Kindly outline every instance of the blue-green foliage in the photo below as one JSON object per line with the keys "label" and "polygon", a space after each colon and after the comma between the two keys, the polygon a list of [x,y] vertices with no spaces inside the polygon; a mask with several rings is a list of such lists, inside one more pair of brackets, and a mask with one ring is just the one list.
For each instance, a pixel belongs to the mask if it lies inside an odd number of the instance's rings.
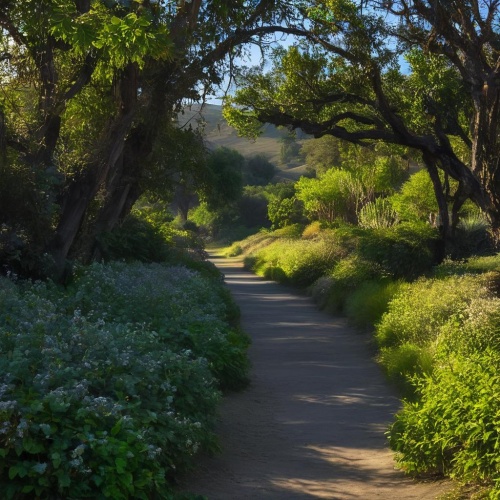
{"label": "blue-green foliage", "polygon": [[218,293],[216,281],[184,267],[115,263],[82,268],[70,288],[63,291],[50,284],[41,283],[16,285],[4,279],[0,281],[0,488],[4,498],[145,498],[170,498],[171,490],[167,483],[174,473],[188,466],[199,448],[211,449],[216,445],[212,433],[220,387],[243,385],[246,379],[245,337],[229,328],[225,320],[228,314],[224,292]]}

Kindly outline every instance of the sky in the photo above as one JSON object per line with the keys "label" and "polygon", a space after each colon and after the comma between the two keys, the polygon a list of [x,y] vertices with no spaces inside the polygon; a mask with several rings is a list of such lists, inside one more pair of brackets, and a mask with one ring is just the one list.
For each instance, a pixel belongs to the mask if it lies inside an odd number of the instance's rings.
{"label": "sky", "polygon": [[[249,51],[248,56],[241,59],[237,59],[236,62],[249,67],[262,65],[262,55],[259,47],[254,44],[250,44],[247,46]],[[207,104],[222,105],[222,96],[229,83],[229,78],[226,78],[221,88],[221,90],[212,95],[207,95],[206,100]],[[293,44],[294,38],[289,36],[285,36],[276,43],[282,46],[287,47]]]}

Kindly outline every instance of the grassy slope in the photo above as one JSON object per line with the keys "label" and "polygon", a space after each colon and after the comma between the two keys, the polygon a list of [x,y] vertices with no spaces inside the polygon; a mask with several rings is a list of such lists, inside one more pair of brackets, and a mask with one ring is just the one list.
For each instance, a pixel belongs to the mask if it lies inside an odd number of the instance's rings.
{"label": "grassy slope", "polygon": [[199,123],[204,122],[205,134],[208,144],[212,147],[227,147],[235,150],[247,158],[259,154],[265,155],[271,163],[275,165],[279,171],[277,178],[296,180],[305,173],[305,166],[298,161],[282,164],[280,160],[281,143],[279,139],[285,135],[286,131],[278,129],[271,125],[266,125],[261,136],[255,140],[251,140],[238,136],[236,130],[229,126],[222,117],[222,108],[216,105],[206,104],[202,109],[198,103],[184,109],[184,114],[179,116],[179,120],[182,125],[188,122],[194,127]]}

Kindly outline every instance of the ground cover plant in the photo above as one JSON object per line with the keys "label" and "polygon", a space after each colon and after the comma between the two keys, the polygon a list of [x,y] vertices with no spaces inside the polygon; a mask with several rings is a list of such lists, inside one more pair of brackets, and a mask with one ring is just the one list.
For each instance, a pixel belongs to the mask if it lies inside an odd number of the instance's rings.
{"label": "ground cover plant", "polygon": [[112,263],[80,268],[73,282],[65,291],[50,283],[17,283],[1,278],[0,285],[0,491],[7,498],[172,498],[171,480],[177,472],[189,466],[199,448],[214,449],[215,443],[212,428],[221,388],[241,387],[246,381],[246,337],[230,327],[227,320],[234,316],[220,280],[182,266]]}

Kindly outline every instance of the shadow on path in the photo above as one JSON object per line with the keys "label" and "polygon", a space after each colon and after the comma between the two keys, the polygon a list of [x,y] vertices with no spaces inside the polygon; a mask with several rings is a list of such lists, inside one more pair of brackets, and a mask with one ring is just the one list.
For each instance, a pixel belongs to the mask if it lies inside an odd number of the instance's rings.
{"label": "shadow on path", "polygon": [[251,385],[246,391],[228,396],[223,400],[219,429],[223,451],[221,455],[202,459],[200,468],[184,480],[183,489],[205,495],[211,500],[268,499],[286,500],[313,499],[434,499],[447,488],[447,483],[416,483],[395,470],[391,452],[386,447],[385,431],[399,405],[396,395],[388,388],[383,376],[371,357],[366,337],[347,327],[344,320],[319,312],[309,299],[275,283],[263,280],[243,270],[239,260],[218,258],[212,260],[225,275],[227,284],[241,309],[243,329],[253,338],[249,353],[252,364]]}

